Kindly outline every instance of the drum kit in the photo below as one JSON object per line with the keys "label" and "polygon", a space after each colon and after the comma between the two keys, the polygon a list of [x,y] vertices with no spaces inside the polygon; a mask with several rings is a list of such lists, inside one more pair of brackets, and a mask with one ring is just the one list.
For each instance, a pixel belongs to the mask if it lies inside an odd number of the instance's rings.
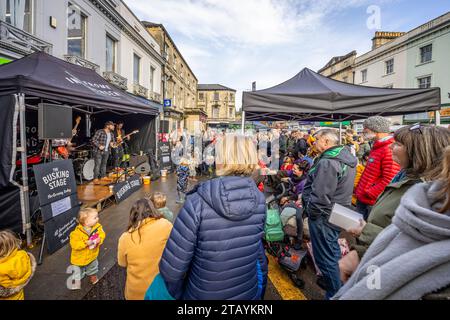
{"label": "drum kit", "polygon": [[79,177],[81,185],[83,182],[83,180],[90,181],[94,179],[94,172],[95,162],[91,155],[91,150],[87,149],[74,150],[73,154],[74,158],[73,162],[74,168],[76,175]]}

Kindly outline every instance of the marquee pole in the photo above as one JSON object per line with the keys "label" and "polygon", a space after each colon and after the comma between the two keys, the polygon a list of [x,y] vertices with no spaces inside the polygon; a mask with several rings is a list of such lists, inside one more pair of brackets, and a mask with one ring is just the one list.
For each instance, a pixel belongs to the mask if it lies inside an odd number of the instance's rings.
{"label": "marquee pole", "polygon": [[245,111],[242,111],[242,122],[241,126],[242,126],[241,130],[242,134],[245,134]]}
{"label": "marquee pole", "polygon": [[22,172],[22,184],[20,188],[21,192],[22,208],[25,220],[23,223],[27,241],[27,246],[30,247],[32,243],[31,226],[30,208],[29,201],[29,192],[28,175],[27,156],[26,133],[26,122],[25,113],[26,109],[25,102],[25,95],[21,92],[17,97],[19,104],[19,115],[20,137],[20,147],[17,151],[21,152]]}

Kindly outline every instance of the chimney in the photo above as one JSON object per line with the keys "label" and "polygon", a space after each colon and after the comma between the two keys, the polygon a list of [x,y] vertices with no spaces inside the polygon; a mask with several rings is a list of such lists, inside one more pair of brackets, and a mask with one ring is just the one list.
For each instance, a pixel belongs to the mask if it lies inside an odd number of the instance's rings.
{"label": "chimney", "polygon": [[395,39],[396,38],[401,36],[405,34],[405,32],[391,32],[377,31],[372,39],[372,50],[373,50]]}

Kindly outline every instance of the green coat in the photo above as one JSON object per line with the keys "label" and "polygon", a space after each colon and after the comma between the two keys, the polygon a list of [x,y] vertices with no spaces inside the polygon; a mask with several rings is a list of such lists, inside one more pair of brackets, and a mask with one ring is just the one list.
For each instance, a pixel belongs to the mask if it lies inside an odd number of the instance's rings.
{"label": "green coat", "polygon": [[367,223],[363,229],[361,234],[357,239],[357,244],[352,246],[352,249],[356,250],[360,259],[361,259],[365,252],[381,231],[391,224],[393,217],[402,197],[410,187],[417,183],[421,182],[421,180],[406,178],[401,181],[389,184],[377,200],[369,215]]}

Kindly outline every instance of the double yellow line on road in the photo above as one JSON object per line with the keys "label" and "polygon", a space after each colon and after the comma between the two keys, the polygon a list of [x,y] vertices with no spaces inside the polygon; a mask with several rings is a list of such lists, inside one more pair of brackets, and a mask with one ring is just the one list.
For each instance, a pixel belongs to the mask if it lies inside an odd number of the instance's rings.
{"label": "double yellow line on road", "polygon": [[283,300],[307,300],[305,296],[300,289],[295,286],[292,282],[287,273],[278,263],[272,255],[267,254],[269,261],[269,269],[268,276],[271,282]]}

